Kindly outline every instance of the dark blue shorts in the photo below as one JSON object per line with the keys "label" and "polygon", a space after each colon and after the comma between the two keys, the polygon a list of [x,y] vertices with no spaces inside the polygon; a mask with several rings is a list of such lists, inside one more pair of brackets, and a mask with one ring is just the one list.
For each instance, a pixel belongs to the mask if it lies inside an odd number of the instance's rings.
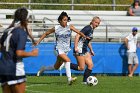
{"label": "dark blue shorts", "polygon": [[83,50],[82,53],[77,52],[76,53],[74,49],[73,51],[73,55],[76,56],[85,56],[88,51],[87,50]]}
{"label": "dark blue shorts", "polygon": [[12,85],[24,82],[26,81],[26,76],[21,76],[7,75],[0,75],[0,83],[3,85],[7,83],[8,85]]}

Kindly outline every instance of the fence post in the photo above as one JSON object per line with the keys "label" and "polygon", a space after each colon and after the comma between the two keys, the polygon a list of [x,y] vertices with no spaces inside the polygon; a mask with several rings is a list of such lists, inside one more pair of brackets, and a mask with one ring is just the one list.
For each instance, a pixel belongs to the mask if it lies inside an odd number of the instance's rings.
{"label": "fence post", "polygon": [[31,0],[28,0],[29,5],[28,8],[30,11],[31,7]]}
{"label": "fence post", "polygon": [[112,2],[113,7],[112,5],[113,11],[117,10],[116,9],[116,5],[115,7],[116,3],[116,0],[113,0],[113,4]]}
{"label": "fence post", "polygon": [[74,0],[71,0],[71,5],[72,3],[71,8],[71,10],[74,10],[74,6],[73,3],[74,5]]}

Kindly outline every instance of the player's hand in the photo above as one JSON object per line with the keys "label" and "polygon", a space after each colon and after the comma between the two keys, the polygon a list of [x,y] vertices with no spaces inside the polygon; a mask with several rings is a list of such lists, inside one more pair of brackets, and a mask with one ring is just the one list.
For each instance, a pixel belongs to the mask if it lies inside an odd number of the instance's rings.
{"label": "player's hand", "polygon": [[88,40],[92,39],[89,37],[85,37],[83,42],[88,39]]}
{"label": "player's hand", "polygon": [[34,40],[32,42],[33,46],[37,44],[36,43]]}
{"label": "player's hand", "polygon": [[91,38],[90,37],[86,37],[86,39],[90,40]]}
{"label": "player's hand", "polygon": [[78,48],[76,46],[75,48],[75,52],[78,52]]}
{"label": "player's hand", "polygon": [[34,42],[33,46],[37,46],[39,43],[38,42]]}
{"label": "player's hand", "polygon": [[38,49],[36,48],[31,51],[32,52],[32,56],[38,56]]}
{"label": "player's hand", "polygon": [[96,56],[95,55],[94,51],[90,51],[90,53],[92,56]]}

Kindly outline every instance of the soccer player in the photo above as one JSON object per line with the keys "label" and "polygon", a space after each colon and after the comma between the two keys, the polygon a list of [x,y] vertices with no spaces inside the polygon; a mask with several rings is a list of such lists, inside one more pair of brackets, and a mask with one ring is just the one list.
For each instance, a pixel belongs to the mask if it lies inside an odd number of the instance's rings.
{"label": "soccer player", "polygon": [[71,41],[70,43],[71,35],[71,31],[73,31],[77,33],[84,38],[86,38],[86,36],[78,30],[74,28],[76,27],[67,23],[71,20],[70,17],[69,18],[66,12],[62,12],[58,18],[59,25],[57,25],[51,29],[50,29],[45,33],[43,34],[39,40],[38,40],[36,45],[40,43],[48,34],[55,33],[56,39],[55,52],[57,56],[57,60],[55,64],[53,66],[49,66],[45,67],[44,66],[38,71],[37,76],[38,76],[45,71],[49,71],[53,70],[57,69],[55,70],[59,69],[59,68],[64,61],[64,65],[66,69],[66,73],[68,80],[68,84],[71,85],[72,83],[76,78],[72,78],[71,75],[70,64],[71,60],[70,59],[67,55],[70,50],[70,45]]}
{"label": "soccer player", "polygon": [[[83,79],[83,84],[87,84],[87,79],[90,75],[92,71],[93,66],[92,57],[93,56],[95,55],[90,42],[93,38],[93,33],[95,28],[98,27],[101,21],[99,17],[95,16],[97,17],[94,17],[90,23],[91,24],[86,26],[80,31],[85,35],[87,35],[85,36],[91,38],[89,39],[83,40],[85,39],[81,38],[81,36],[77,34],[75,38],[74,49],[73,48],[74,52],[74,55],[76,59],[78,64],[75,64],[71,63],[71,69],[76,70],[80,70],[80,71],[84,70],[84,68],[85,70]],[[89,53],[87,48],[91,49],[90,50],[90,51]],[[85,66],[86,64],[87,66],[86,70],[85,67]]]}
{"label": "soccer player", "polygon": [[[0,81],[2,88],[2,92],[5,93],[25,93],[26,82],[26,78],[25,74],[24,65],[23,61],[22,61],[24,57],[35,56],[39,55],[38,54],[38,49],[35,49],[30,52],[25,52],[25,46],[27,39],[28,35],[29,35],[27,27],[28,23],[28,12],[26,8],[20,8],[16,10],[14,15],[14,19],[12,23],[9,27],[8,29],[12,29],[10,33],[9,31],[4,33],[0,40],[0,48],[1,52],[0,63]],[[12,28],[13,26],[13,30]]]}
{"label": "soccer player", "polygon": [[[137,36],[138,38],[137,33],[138,29],[135,27],[133,28],[132,29],[132,33],[128,35],[125,39],[125,44],[127,48],[128,63],[128,68],[129,74],[128,75],[129,77],[133,77],[134,72],[137,68],[139,63],[137,53],[136,55],[137,43]],[[134,67],[133,65],[134,63]]]}

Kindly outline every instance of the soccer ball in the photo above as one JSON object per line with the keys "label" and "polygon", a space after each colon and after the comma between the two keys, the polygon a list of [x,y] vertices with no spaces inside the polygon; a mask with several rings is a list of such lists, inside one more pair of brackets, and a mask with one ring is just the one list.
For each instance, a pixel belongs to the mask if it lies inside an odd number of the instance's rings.
{"label": "soccer ball", "polygon": [[98,79],[94,76],[89,76],[87,79],[87,84],[91,86],[94,86],[98,84]]}

